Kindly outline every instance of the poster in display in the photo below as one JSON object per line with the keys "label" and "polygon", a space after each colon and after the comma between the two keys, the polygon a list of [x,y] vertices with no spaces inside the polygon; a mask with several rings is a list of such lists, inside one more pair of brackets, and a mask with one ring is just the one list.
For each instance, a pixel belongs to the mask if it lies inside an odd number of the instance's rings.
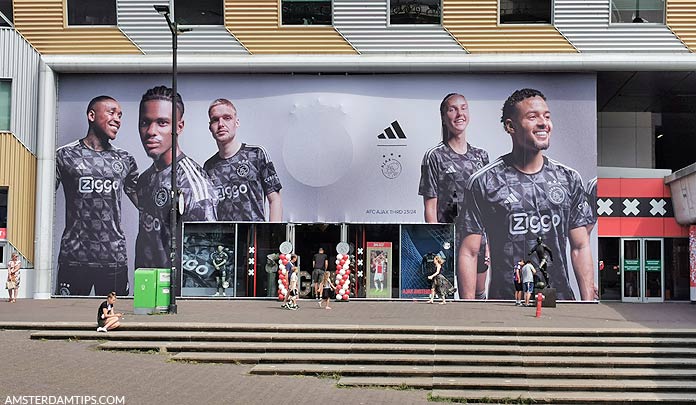
{"label": "poster in display", "polygon": [[392,252],[392,242],[367,242],[366,256],[369,262],[367,269],[367,279],[368,287],[366,296],[369,298],[391,298]]}
{"label": "poster in display", "polygon": [[431,292],[432,281],[428,280],[428,276],[434,273],[433,259],[436,254],[445,260],[441,271],[444,277],[454,284],[454,231],[452,225],[442,225],[406,224],[401,226],[401,279],[400,298],[427,298]]}
{"label": "poster in display", "polygon": [[[554,254],[548,270],[562,300],[591,299],[598,275],[595,268],[596,236],[590,237],[594,216],[589,208],[587,179],[596,178],[596,107],[594,74],[500,74],[308,76],[275,75],[185,74],[179,75],[180,117],[171,118],[172,96],[167,75],[64,75],[60,75],[57,110],[55,295],[129,294],[134,267],[169,267],[170,152],[172,125],[178,126],[180,155],[177,159],[177,177],[184,203],[180,222],[257,222],[392,223],[396,224],[453,223],[458,231],[451,261],[461,298],[510,298],[514,287],[507,281],[512,262],[527,256],[539,236]],[[529,98],[515,91],[525,88],[538,89]]]}

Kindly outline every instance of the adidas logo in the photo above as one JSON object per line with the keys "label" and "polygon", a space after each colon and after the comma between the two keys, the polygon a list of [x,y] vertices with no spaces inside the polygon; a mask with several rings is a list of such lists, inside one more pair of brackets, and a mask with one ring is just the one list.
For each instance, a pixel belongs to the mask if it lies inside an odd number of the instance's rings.
{"label": "adidas logo", "polygon": [[378,135],[377,138],[381,140],[390,139],[405,139],[407,138],[399,124],[397,120],[391,123],[390,127],[385,128],[384,132]]}
{"label": "adidas logo", "polygon": [[448,174],[453,174],[457,172],[456,170],[453,166],[449,166],[446,170],[445,173]]}
{"label": "adidas logo", "polygon": [[77,170],[86,170],[86,166],[85,166],[84,162],[79,162],[81,163],[77,166]]}
{"label": "adidas logo", "polygon": [[505,203],[510,204],[519,202],[518,198],[513,194],[511,194],[506,198]]}

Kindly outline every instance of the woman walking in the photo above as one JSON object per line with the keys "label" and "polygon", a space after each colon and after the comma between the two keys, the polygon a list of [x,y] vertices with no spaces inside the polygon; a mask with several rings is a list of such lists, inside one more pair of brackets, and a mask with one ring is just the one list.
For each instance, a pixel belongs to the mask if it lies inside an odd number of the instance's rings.
{"label": "woman walking", "polygon": [[7,290],[9,295],[8,302],[15,303],[18,296],[18,292],[20,285],[20,272],[21,262],[18,257],[17,253],[12,253],[11,258],[7,265],[8,273],[6,285]]}
{"label": "woman walking", "polygon": [[441,256],[438,255],[433,258],[433,261],[437,270],[427,278],[432,281],[430,298],[428,302],[432,304],[436,293],[442,298],[441,306],[445,304],[447,295],[456,293],[456,288],[453,287],[451,283],[442,273],[442,265],[445,263]]}

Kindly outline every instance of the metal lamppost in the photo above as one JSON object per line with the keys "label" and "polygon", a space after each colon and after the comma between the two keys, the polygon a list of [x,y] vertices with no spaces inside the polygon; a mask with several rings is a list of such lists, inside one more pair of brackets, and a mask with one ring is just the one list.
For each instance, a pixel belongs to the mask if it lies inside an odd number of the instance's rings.
{"label": "metal lamppost", "polygon": [[171,234],[170,247],[171,271],[170,278],[171,282],[170,287],[170,304],[168,310],[170,314],[177,314],[176,294],[177,272],[176,261],[177,257],[176,253],[177,225],[177,207],[180,195],[177,185],[177,125],[178,121],[177,116],[177,61],[178,35],[191,29],[179,29],[177,22],[170,19],[170,8],[166,5],[153,5],[154,9],[164,17],[172,34],[172,90],[173,94],[172,107],[172,143],[171,152],[172,156],[171,169],[171,200],[170,223]]}

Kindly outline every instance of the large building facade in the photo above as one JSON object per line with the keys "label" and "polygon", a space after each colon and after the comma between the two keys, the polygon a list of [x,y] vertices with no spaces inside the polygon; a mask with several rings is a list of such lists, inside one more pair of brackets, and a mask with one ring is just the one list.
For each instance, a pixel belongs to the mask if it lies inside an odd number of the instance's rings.
{"label": "large building facade", "polygon": [[[186,155],[201,166],[218,151],[209,126],[208,106],[215,98],[229,98],[237,105],[239,135],[257,159],[263,155],[279,179],[283,208],[280,220],[268,222],[219,216],[214,221],[186,220],[180,238],[181,296],[207,296],[216,291],[212,252],[222,245],[228,257],[229,296],[276,297],[279,273],[267,256],[279,253],[281,243],[287,240],[303,262],[303,291],[308,292],[312,258],[319,246],[328,251],[332,272],[338,243],[347,243],[351,260],[350,296],[358,298],[414,298],[428,293],[420,268],[422,256],[435,252],[446,256],[448,275],[460,280],[458,225],[426,225],[422,161],[441,138],[440,100],[450,92],[466,95],[471,116],[466,140],[488,152],[490,162],[510,151],[510,139],[500,121],[500,107],[513,90],[531,86],[544,92],[553,115],[554,139],[547,155],[578,172],[598,222],[589,227],[594,279],[598,299],[633,301],[696,300],[696,224],[694,170],[677,171],[695,163],[696,140],[689,131],[694,126],[696,1],[672,0],[631,1],[509,0],[353,0],[160,1],[153,3],[128,0],[95,3],[81,0],[0,0],[0,244],[3,267],[13,250],[23,257],[21,297],[44,298],[73,291],[57,274],[68,245],[81,245],[77,250],[97,252],[102,234],[76,230],[80,244],[65,242],[66,229],[77,224],[66,216],[72,205],[64,178],[56,184],[57,150],[85,136],[88,129],[85,111],[91,98],[105,94],[118,100],[124,115],[115,145],[131,154],[143,174],[153,161],[141,142],[141,98],[147,89],[171,83],[172,34],[166,20],[153,6],[167,6],[182,32],[177,37],[179,90],[186,106],[180,144]],[[130,282],[139,251],[135,241],[143,229],[143,207],[130,202],[123,191],[115,233],[124,234]],[[506,235],[546,235],[544,214],[513,218]],[[560,278],[568,278],[568,299],[592,299],[581,292],[581,273],[566,265]],[[252,185],[211,184],[219,200],[245,195]],[[506,261],[494,258],[480,285],[487,289],[507,268]],[[105,190],[105,185],[82,173],[78,196]],[[154,201],[166,206],[166,192],[152,186]],[[464,216],[463,197],[455,192],[454,204]],[[249,162],[235,168],[248,175]],[[197,179],[193,164],[185,175]],[[148,267],[167,267],[168,263],[148,263]],[[555,227],[553,211],[546,222]],[[558,249],[574,249],[563,241]],[[83,212],[97,205],[84,203]],[[244,206],[254,202],[234,200]]]}

